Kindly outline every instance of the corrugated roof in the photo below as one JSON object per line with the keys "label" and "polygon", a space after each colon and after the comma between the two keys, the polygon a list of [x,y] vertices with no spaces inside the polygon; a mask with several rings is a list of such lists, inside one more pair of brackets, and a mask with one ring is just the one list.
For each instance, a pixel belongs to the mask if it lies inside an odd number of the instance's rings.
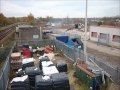
{"label": "corrugated roof", "polygon": [[83,67],[79,64],[77,64],[77,67],[89,75],[89,76],[94,77],[96,76],[91,72],[87,70],[87,69]]}

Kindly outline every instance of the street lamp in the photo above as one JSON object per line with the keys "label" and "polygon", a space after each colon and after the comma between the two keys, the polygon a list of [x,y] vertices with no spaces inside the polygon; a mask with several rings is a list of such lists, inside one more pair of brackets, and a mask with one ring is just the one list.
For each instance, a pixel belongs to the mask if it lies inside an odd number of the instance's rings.
{"label": "street lamp", "polygon": [[88,0],[86,0],[86,5],[85,18],[85,33],[84,46],[84,50],[85,60],[86,63],[87,59],[87,51],[86,53],[87,49],[86,51],[87,47],[86,43],[87,39],[87,6],[88,2],[87,4]]}

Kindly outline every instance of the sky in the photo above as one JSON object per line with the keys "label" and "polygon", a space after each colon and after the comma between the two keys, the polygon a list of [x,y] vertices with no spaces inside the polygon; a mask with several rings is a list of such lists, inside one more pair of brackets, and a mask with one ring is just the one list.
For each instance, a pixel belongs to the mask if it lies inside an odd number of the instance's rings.
{"label": "sky", "polygon": [[[21,17],[26,16],[30,13],[31,13],[35,16],[33,17],[42,17],[51,16],[55,18],[63,18],[69,16],[67,17],[74,18],[84,18],[85,16],[85,10],[86,4],[85,0],[0,0],[0,13],[2,13],[7,17]],[[88,17],[96,17],[115,16],[120,15],[120,0],[88,0]]]}

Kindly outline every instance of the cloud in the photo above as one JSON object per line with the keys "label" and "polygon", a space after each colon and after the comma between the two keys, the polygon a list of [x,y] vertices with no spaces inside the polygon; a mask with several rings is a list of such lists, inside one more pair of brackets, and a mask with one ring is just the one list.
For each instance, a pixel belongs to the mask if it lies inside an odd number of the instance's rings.
{"label": "cloud", "polygon": [[7,16],[21,16],[22,15],[23,16],[27,14],[28,13],[28,9],[25,8],[18,5],[14,4],[9,1],[5,1],[1,3],[1,12],[3,13]]}
{"label": "cloud", "polygon": [[88,15],[89,17],[93,17],[97,16],[98,17],[111,16],[120,15],[119,9],[120,7],[120,1],[118,0],[106,0],[102,1],[104,0],[98,1],[93,1],[93,0],[90,2],[89,0],[88,7]]}
{"label": "cloud", "polygon": [[[25,16],[31,13],[36,17],[44,17],[48,16],[59,17],[68,17],[66,16],[73,17],[85,17],[85,0],[73,0],[75,1],[69,0],[38,0],[5,0],[7,1],[3,0],[5,1],[1,1],[1,9],[0,11],[6,16],[17,16],[17,17],[21,16]],[[120,5],[119,0],[88,0],[88,17],[95,17],[112,16],[119,15],[119,11]]]}

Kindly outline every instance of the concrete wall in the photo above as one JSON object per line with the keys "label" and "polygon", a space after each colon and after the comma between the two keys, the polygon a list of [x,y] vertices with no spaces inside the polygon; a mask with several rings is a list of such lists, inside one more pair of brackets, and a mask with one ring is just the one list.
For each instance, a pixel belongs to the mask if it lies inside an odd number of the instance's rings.
{"label": "concrete wall", "polygon": [[21,27],[17,28],[19,30],[17,30],[19,33],[19,37],[17,33],[16,34],[16,39],[19,40],[41,40],[40,37],[41,39],[40,34],[40,29],[36,27]]}
{"label": "concrete wall", "polygon": [[91,32],[97,32],[99,37],[100,33],[108,34],[109,36],[108,41],[109,39],[108,44],[114,46],[119,46],[120,48],[120,43],[119,42],[115,42],[112,40],[113,36],[113,35],[117,35],[120,36],[120,29],[118,28],[112,28],[104,27],[90,26],[90,40],[98,42],[98,38],[100,37],[94,38],[95,37],[91,37]]}

